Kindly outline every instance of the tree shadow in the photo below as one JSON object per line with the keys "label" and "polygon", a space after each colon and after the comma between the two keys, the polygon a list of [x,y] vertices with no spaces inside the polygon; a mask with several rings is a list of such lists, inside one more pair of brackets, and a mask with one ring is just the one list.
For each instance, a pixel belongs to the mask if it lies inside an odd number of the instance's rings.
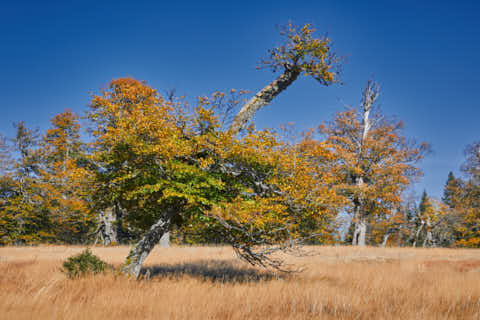
{"label": "tree shadow", "polygon": [[200,279],[204,281],[208,281],[220,283],[242,283],[268,281],[285,277],[265,270],[258,270],[253,268],[236,266],[232,261],[218,260],[220,261],[210,260],[199,260],[193,262],[177,264],[164,264],[151,266],[142,268],[141,275],[144,279],[160,279],[164,278],[171,279],[177,279],[188,276]]}

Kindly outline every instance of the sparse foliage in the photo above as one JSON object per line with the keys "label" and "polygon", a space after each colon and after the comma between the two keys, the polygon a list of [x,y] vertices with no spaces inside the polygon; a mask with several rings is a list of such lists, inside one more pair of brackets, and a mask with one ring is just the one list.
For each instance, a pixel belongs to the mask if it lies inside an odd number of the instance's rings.
{"label": "sparse foliage", "polygon": [[339,81],[339,69],[340,61],[332,51],[330,38],[324,37],[318,38],[314,37],[315,30],[309,23],[301,27],[297,27],[290,23],[280,29],[280,35],[284,38],[284,42],[279,46],[269,50],[269,57],[261,62],[260,68],[269,68],[274,72],[278,71],[282,72],[280,76],[260,91],[243,105],[240,111],[235,117],[230,130],[235,134],[246,127],[248,123],[259,109],[267,105],[277,96],[286,89],[302,74],[312,77],[322,85],[327,86]]}

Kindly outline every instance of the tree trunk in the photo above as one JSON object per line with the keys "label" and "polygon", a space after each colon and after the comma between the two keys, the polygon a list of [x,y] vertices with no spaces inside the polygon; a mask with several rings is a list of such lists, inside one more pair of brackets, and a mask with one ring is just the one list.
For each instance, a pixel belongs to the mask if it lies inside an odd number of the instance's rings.
{"label": "tree trunk", "polygon": [[357,246],[365,246],[366,244],[366,237],[367,225],[366,216],[361,212],[361,208],[360,205],[356,205],[355,209],[354,210],[355,214],[354,215],[354,231],[352,239],[352,245]]}
{"label": "tree trunk", "polygon": [[390,235],[390,233],[386,233],[384,236],[382,244],[382,247],[386,247],[388,240],[388,239]]}
{"label": "tree trunk", "polygon": [[260,91],[246,103],[235,117],[230,129],[233,133],[237,133],[244,128],[258,110],[267,105],[278,95],[295,81],[298,77],[301,71],[298,67],[292,67],[286,69],[280,76]]}
{"label": "tree trunk", "polygon": [[358,235],[357,242],[357,246],[365,247],[367,244],[366,245],[367,231],[367,225],[363,216],[358,223],[357,227],[356,227]]}
{"label": "tree trunk", "polygon": [[161,237],[160,242],[160,246],[163,247],[170,247],[170,232],[167,232]]}
{"label": "tree trunk", "polygon": [[[362,170],[361,164],[364,156],[365,149],[365,145],[371,126],[369,115],[373,104],[378,96],[378,88],[374,81],[369,80],[365,88],[362,99],[363,111],[363,115],[362,119],[363,124],[361,140],[360,139],[359,147],[358,162]],[[354,236],[352,241],[352,245],[366,246],[367,218],[367,213],[362,210],[363,198],[363,194],[362,187],[364,183],[363,177],[360,175],[356,177],[356,184],[359,194],[355,200],[356,204],[355,213],[356,222]]]}
{"label": "tree trunk", "polygon": [[356,222],[354,236],[352,240],[352,245],[357,246],[366,246],[366,233],[367,227],[365,222],[361,221],[360,220],[357,224]]}
{"label": "tree trunk", "polygon": [[128,237],[127,231],[123,229],[122,224],[122,220],[125,213],[125,210],[121,207],[119,203],[117,203],[111,207],[106,208],[104,211],[99,214],[99,223],[97,228],[95,232],[96,236],[95,245],[100,238],[103,245],[110,245],[115,243],[119,244],[124,242]]}
{"label": "tree trunk", "polygon": [[359,206],[357,205],[354,209],[354,214],[352,222],[354,225],[354,227],[352,239],[352,244],[353,246],[357,246],[358,244],[359,230],[359,226],[358,222],[360,217],[359,216]]}
{"label": "tree trunk", "polygon": [[126,259],[125,263],[122,267],[122,272],[136,279],[139,276],[141,269],[143,263],[151,251],[154,247],[159,242],[163,235],[169,231],[170,227],[170,217],[161,217],[155,224],[151,226],[149,230],[143,237],[134,247],[130,252]]}
{"label": "tree trunk", "polygon": [[99,214],[99,225],[96,231],[95,230],[96,236],[95,245],[99,239],[99,237],[103,245],[107,246],[118,242],[118,237],[116,223],[116,217],[113,208],[108,208]]}
{"label": "tree trunk", "polygon": [[420,235],[423,230],[425,223],[423,220],[421,220],[421,224],[417,231],[415,235],[415,239],[413,243],[413,247],[417,247],[417,243],[419,240]]}
{"label": "tree trunk", "polygon": [[431,226],[430,219],[431,218],[427,217],[426,226],[426,231],[427,229],[426,236],[426,237],[423,244],[423,247],[426,247],[427,245],[430,247],[434,246],[432,233],[431,230]]}

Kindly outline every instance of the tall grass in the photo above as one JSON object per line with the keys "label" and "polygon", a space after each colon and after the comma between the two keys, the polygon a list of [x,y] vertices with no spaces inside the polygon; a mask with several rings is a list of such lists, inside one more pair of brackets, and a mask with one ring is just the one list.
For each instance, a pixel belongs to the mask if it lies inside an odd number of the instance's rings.
{"label": "tall grass", "polygon": [[[150,279],[137,281],[112,274],[93,276],[69,281],[60,270],[62,263],[67,257],[82,251],[83,247],[41,246],[18,248],[8,247],[0,248],[0,319],[7,319],[273,319],[480,319],[480,250],[326,247],[310,248],[318,255],[293,259],[289,262],[307,267],[306,271],[292,276],[279,276],[250,267],[235,259],[231,248],[188,247],[156,248],[147,260],[146,271]],[[91,251],[106,261],[118,266],[129,252],[127,247],[96,247]]]}

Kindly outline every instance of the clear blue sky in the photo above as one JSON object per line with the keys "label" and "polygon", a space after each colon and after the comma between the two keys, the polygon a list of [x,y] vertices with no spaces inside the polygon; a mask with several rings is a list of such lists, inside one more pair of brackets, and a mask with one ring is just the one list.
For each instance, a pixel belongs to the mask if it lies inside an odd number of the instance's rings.
{"label": "clear blue sky", "polygon": [[90,94],[113,78],[129,76],[144,80],[161,91],[172,88],[191,97],[208,94],[215,90],[234,88],[257,91],[274,78],[268,71],[256,71],[255,67],[268,48],[279,42],[274,25],[286,23],[289,19],[298,24],[310,22],[333,39],[336,51],[347,58],[343,71],[344,86],[325,88],[307,78],[299,80],[254,119],[259,127],[276,127],[279,123],[295,122],[299,128],[313,127],[328,119],[345,105],[358,105],[364,83],[373,74],[382,87],[380,103],[383,111],[405,121],[407,134],[417,140],[430,142],[435,152],[422,163],[425,175],[416,190],[426,189],[431,195],[440,196],[449,170],[459,173],[465,145],[480,138],[479,74],[480,70],[480,4],[476,1],[196,1],[12,1],[2,0],[0,4],[0,132],[12,135],[12,121],[25,120],[28,125],[47,129],[49,118],[68,107],[80,113],[86,109]]}

